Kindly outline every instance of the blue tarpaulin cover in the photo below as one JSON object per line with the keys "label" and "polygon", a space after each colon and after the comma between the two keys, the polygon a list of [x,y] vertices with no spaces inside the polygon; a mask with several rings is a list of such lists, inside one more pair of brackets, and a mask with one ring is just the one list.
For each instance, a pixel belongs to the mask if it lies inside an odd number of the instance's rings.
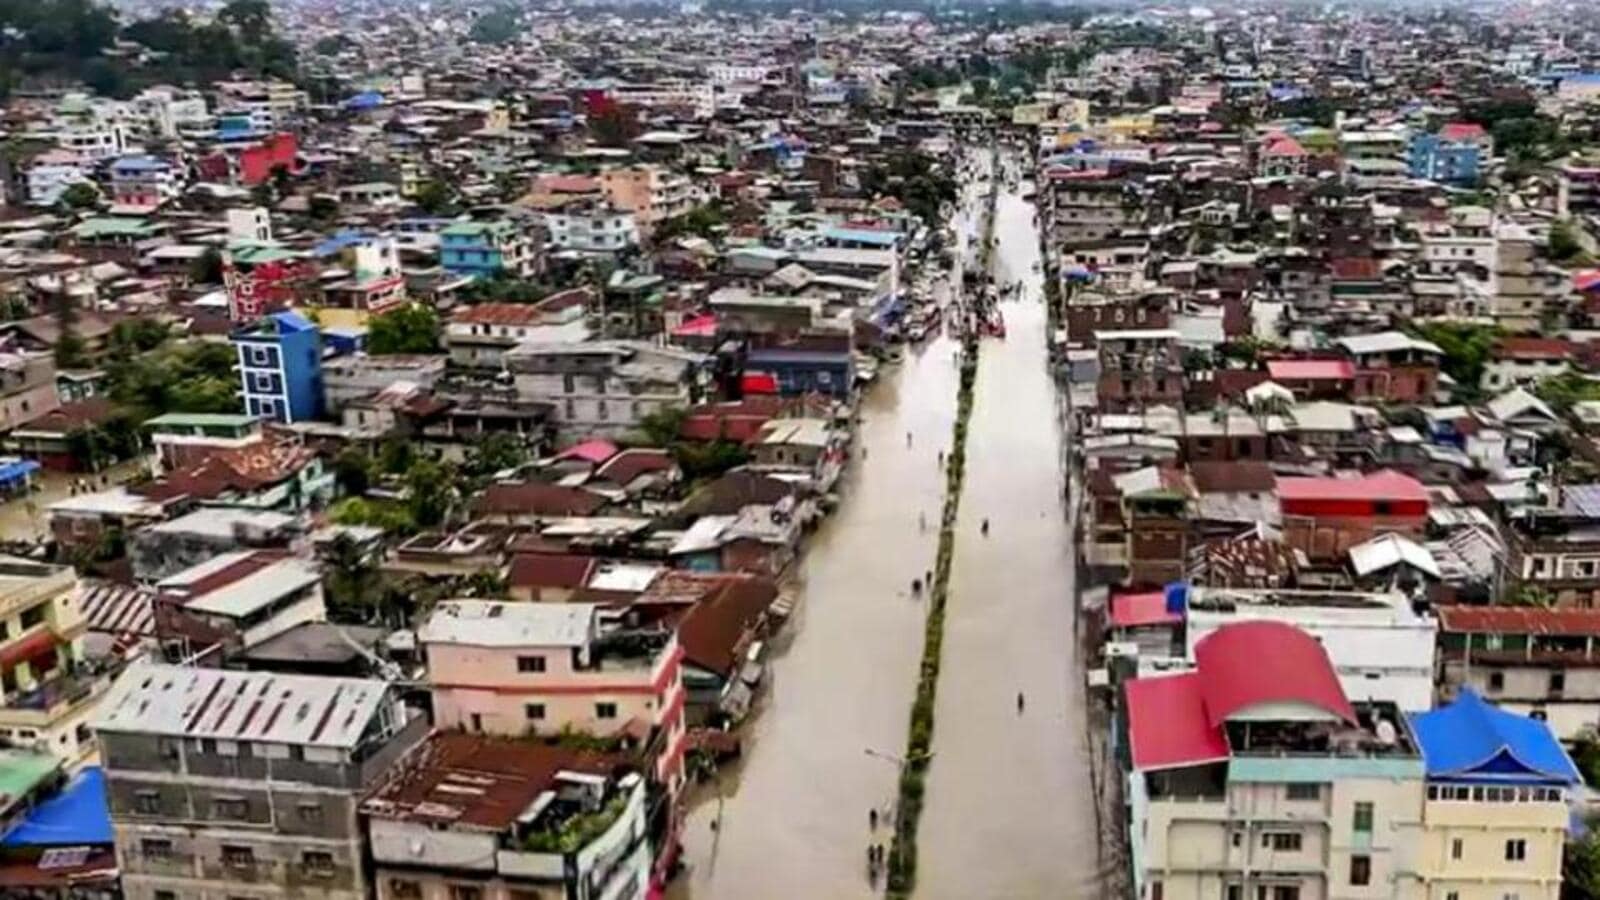
{"label": "blue tarpaulin cover", "polygon": [[1467,689],[1450,705],[1410,716],[1429,778],[1453,778],[1502,782],[1577,783],[1580,779],[1573,762],[1544,722],[1498,709],[1485,701],[1475,692]]}
{"label": "blue tarpaulin cover", "polygon": [[98,767],[86,767],[73,777],[61,791],[35,807],[18,826],[6,835],[0,845],[9,847],[28,846],[61,846],[112,843],[113,837],[102,770]]}

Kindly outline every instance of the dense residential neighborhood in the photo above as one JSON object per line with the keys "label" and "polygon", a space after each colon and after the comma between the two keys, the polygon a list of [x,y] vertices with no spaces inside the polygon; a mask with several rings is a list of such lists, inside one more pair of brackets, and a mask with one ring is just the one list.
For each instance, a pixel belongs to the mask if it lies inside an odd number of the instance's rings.
{"label": "dense residential neighborhood", "polygon": [[1600,357],[1600,19],[1588,4],[1507,2],[1470,6],[899,5],[318,3],[235,0],[190,8],[52,0],[0,11],[0,898],[94,900],[981,897],[1164,900],[1592,900],[1600,892]]}

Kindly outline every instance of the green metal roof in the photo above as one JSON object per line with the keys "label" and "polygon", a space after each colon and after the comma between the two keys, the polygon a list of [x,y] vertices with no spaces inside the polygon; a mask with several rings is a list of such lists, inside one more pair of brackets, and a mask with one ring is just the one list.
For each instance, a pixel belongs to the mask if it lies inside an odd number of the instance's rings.
{"label": "green metal roof", "polygon": [[7,749],[0,751],[0,809],[5,809],[32,791],[42,782],[54,774],[62,765],[60,760],[50,754]]}
{"label": "green metal roof", "polygon": [[155,230],[150,222],[139,218],[117,217],[94,217],[85,220],[72,228],[74,235],[80,238],[90,238],[116,236],[125,236],[142,237],[154,234]]}
{"label": "green metal roof", "polygon": [[253,265],[296,258],[297,254],[280,246],[270,244],[241,242],[230,244],[228,250],[235,262],[249,265]]}

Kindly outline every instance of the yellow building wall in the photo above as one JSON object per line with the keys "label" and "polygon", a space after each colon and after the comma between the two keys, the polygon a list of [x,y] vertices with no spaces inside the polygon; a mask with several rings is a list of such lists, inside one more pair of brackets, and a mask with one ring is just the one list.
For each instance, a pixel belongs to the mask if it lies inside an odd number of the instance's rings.
{"label": "yellow building wall", "polygon": [[[1473,900],[1500,900],[1512,894],[1520,900],[1555,900],[1559,896],[1562,852],[1567,821],[1567,805],[1563,802],[1522,802],[1508,803],[1425,800],[1419,868],[1427,886],[1427,900]],[[1524,840],[1526,850],[1524,860],[1507,860],[1507,841]],[[1453,852],[1455,840],[1461,840],[1459,859]]]}

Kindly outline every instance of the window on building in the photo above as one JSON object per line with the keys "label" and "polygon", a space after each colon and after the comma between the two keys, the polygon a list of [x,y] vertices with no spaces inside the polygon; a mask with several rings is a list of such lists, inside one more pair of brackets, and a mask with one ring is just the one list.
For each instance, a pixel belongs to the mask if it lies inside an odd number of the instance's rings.
{"label": "window on building", "polygon": [[213,817],[220,819],[245,819],[248,815],[248,800],[238,797],[216,797],[212,803]]}
{"label": "window on building", "polygon": [[1448,891],[1445,896],[1445,900],[1460,900],[1460,895],[1458,891]]}
{"label": "window on building", "polygon": [[167,890],[155,890],[152,895],[152,900],[177,900],[177,896],[175,891]]}
{"label": "window on building", "polygon": [[1554,694],[1558,694],[1563,692],[1565,687],[1565,671],[1553,671],[1549,673],[1549,693]]}
{"label": "window on building", "polygon": [[140,854],[148,860],[154,860],[158,861],[171,859],[174,853],[174,846],[172,841],[167,839],[159,839],[148,838],[140,840]]}
{"label": "window on building", "polygon": [[617,718],[618,712],[616,703],[605,702],[595,703],[595,710],[596,718],[604,720]]}
{"label": "window on building", "polygon": [[1289,783],[1286,788],[1287,799],[1291,801],[1314,801],[1320,799],[1320,784],[1314,783]]}
{"label": "window on building", "polygon": [[319,803],[311,802],[302,802],[297,805],[297,815],[300,822],[306,825],[320,825],[324,820],[323,808]]}
{"label": "window on building", "polygon": [[1454,838],[1451,842],[1451,860],[1460,860],[1463,858],[1464,846],[1464,839],[1460,838]]}
{"label": "window on building", "polygon": [[420,883],[416,881],[396,878],[389,880],[389,895],[396,900],[419,900],[422,896],[422,891]]}
{"label": "window on building", "polygon": [[483,894],[482,888],[474,885],[452,885],[450,889],[450,894],[451,900],[482,900]]}
{"label": "window on building", "polygon": [[540,703],[529,703],[525,705],[525,715],[528,720],[533,721],[543,720],[546,715],[546,709],[544,704]]}
{"label": "window on building", "polygon": [[40,603],[23,611],[20,618],[21,629],[26,630],[44,622],[46,617],[46,603]]}
{"label": "window on building", "polygon": [[1263,847],[1276,851],[1294,852],[1300,850],[1302,845],[1302,836],[1296,832],[1264,832],[1263,837]]}
{"label": "window on building", "polygon": [[1271,896],[1272,900],[1299,900],[1300,896],[1300,889],[1299,885],[1280,885],[1272,885]]}
{"label": "window on building", "polygon": [[1524,861],[1526,858],[1526,841],[1523,839],[1510,839],[1505,842],[1505,852],[1504,856],[1506,861]]}
{"label": "window on building", "polygon": [[134,799],[134,809],[136,813],[147,815],[160,814],[160,798],[158,792],[153,790],[141,790],[136,793]]}
{"label": "window on building", "polygon": [[1235,883],[1225,885],[1224,900],[1243,900],[1243,885]]}
{"label": "window on building", "polygon": [[1162,882],[1158,880],[1152,880],[1149,885],[1150,889],[1149,894],[1151,900],[1163,900],[1164,896],[1164,887]]}
{"label": "window on building", "polygon": [[255,866],[255,856],[252,848],[240,845],[229,845],[223,844],[221,848],[221,856],[223,863],[227,866],[237,868],[249,868]]}
{"label": "window on building", "polygon": [[1488,679],[1488,691],[1501,691],[1504,687],[1504,672],[1495,671],[1490,673]]}
{"label": "window on building", "polygon": [[1371,875],[1371,857],[1366,855],[1351,855],[1350,862],[1349,883],[1353,886],[1365,886],[1370,883]]}
{"label": "window on building", "polygon": [[597,418],[602,421],[608,420],[609,416],[609,410],[607,402],[604,399],[597,402]]}
{"label": "window on building", "polygon": [[334,861],[333,856],[330,852],[322,851],[302,851],[301,863],[303,870],[312,874],[323,875],[332,874],[334,867]]}
{"label": "window on building", "polygon": [[1369,834],[1373,831],[1374,815],[1374,808],[1371,802],[1357,802],[1354,806],[1352,822],[1353,831],[1358,834]]}
{"label": "window on building", "polygon": [[533,656],[521,656],[517,657],[517,668],[519,672],[526,673],[542,673],[546,671],[546,660],[544,656],[540,655]]}

